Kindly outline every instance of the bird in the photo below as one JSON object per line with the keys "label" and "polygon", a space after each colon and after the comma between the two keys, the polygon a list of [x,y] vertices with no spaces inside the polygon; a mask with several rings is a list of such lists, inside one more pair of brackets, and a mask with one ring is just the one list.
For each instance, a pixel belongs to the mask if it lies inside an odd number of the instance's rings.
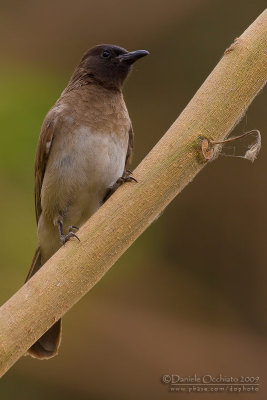
{"label": "bird", "polygon": [[[136,180],[126,166],[132,157],[134,136],[132,125],[122,92],[123,84],[136,61],[150,53],[145,50],[128,51],[118,45],[102,44],[91,48],[84,54],[61,95],[55,104],[48,112],[43,122],[37,146],[35,161],[35,208],[38,243],[26,281],[30,279],[55,252],[71,238],[78,239],[77,231],[85,223],[121,184]],[[58,354],[61,338],[62,324],[60,319],[28,349],[28,354],[39,359],[48,359]]]}

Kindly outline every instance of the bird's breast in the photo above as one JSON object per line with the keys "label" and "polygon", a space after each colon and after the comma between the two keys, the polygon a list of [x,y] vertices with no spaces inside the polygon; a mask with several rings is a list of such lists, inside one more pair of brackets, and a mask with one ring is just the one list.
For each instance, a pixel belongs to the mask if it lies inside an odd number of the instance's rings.
{"label": "bird's breast", "polygon": [[69,164],[70,174],[75,174],[81,184],[85,183],[91,187],[101,188],[102,185],[105,189],[106,188],[112,185],[123,173],[128,144],[128,134],[126,130],[123,132],[114,132],[98,133],[86,126],[81,126],[72,133],[69,151],[67,150],[66,154]]}
{"label": "bird's breast", "polygon": [[116,132],[109,131],[105,133],[96,132],[88,126],[81,125],[72,131],[62,131],[55,137],[49,159],[43,183],[42,192],[42,208],[50,210],[60,210],[65,213],[71,225],[80,225],[92,215],[100,205],[107,191],[116,181],[123,174],[128,145],[128,134],[127,130]]}

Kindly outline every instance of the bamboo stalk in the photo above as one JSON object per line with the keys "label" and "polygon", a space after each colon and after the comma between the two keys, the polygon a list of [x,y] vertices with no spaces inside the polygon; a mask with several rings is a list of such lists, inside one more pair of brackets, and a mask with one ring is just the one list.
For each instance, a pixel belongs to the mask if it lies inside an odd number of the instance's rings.
{"label": "bamboo stalk", "polygon": [[79,235],[81,242],[72,241],[62,248],[16,293],[0,308],[0,377],[4,374],[54,322],[62,316],[97,283],[115,262],[171,201],[195,176],[207,162],[202,153],[199,136],[218,141],[225,138],[244,114],[251,102],[264,85],[267,78],[266,58],[267,50],[267,10],[265,10],[242,35],[227,50],[218,64],[182,113],[158,143],[134,171],[134,175],[138,182],[125,184],[98,210],[80,230]]}

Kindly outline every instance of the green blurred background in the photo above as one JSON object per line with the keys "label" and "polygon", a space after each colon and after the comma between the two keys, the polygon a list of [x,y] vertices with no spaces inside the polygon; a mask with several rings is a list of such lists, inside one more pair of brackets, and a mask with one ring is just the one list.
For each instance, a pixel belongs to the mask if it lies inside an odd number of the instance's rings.
{"label": "green blurred background", "polygon": [[[188,394],[171,394],[161,380],[163,374],[173,373],[180,375],[206,374],[234,376],[244,375],[265,377],[267,348],[266,331],[267,190],[266,171],[267,148],[265,144],[266,118],[266,91],[258,96],[234,132],[238,134],[257,127],[263,134],[263,148],[254,165],[242,159],[221,157],[211,164],[178,196],[157,221],[136,242],[93,290],[64,317],[63,338],[59,356],[49,361],[42,362],[26,357],[19,360],[0,382],[0,399],[95,399],[168,399],[172,395],[187,400]],[[0,5],[0,50],[1,56],[0,100],[1,134],[0,157],[1,198],[0,217],[1,268],[0,273],[0,299],[3,304],[24,282],[36,244],[33,193],[33,167],[36,145],[43,118],[63,90],[73,69],[86,49],[98,43],[114,43],[132,50],[142,48],[149,50],[151,55],[137,64],[125,87],[124,93],[135,131],[135,147],[134,166],[139,163],[180,113],[219,60],[225,49],[265,8],[266,0],[217,0],[113,1],[59,0],[35,1],[1,0]],[[242,394],[238,398],[267,398],[262,384],[259,394]],[[229,399],[236,395],[227,394],[208,394],[207,398]]]}

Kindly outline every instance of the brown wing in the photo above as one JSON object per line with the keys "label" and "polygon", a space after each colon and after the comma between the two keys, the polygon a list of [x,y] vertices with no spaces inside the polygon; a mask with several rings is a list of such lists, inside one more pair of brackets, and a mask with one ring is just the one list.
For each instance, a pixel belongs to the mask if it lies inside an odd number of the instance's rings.
{"label": "brown wing", "polygon": [[125,165],[126,167],[127,162],[131,163],[133,154],[134,140],[134,135],[132,125],[131,125],[128,134],[129,132],[129,137],[127,153],[126,158]]}
{"label": "brown wing", "polygon": [[35,162],[35,211],[37,224],[41,213],[41,192],[43,180],[48,159],[51,150],[52,144],[54,138],[55,126],[57,118],[55,111],[52,108],[47,115],[43,123],[37,147]]}

